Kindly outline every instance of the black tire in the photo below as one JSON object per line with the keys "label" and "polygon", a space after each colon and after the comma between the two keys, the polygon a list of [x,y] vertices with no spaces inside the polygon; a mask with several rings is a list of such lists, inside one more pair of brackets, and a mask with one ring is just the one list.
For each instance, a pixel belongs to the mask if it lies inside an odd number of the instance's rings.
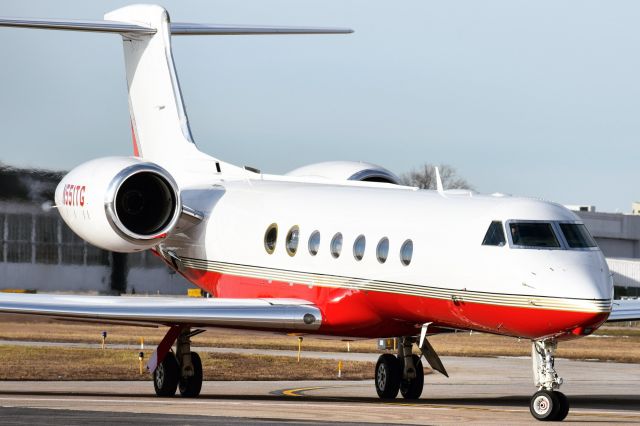
{"label": "black tire", "polygon": [[193,398],[199,396],[201,390],[203,379],[203,375],[201,359],[197,353],[191,351],[191,362],[193,366],[194,375],[190,377],[184,378],[181,377],[179,381],[179,390],[182,397]]}
{"label": "black tire", "polygon": [[[418,355],[413,354],[412,357],[416,373],[416,377],[413,379],[402,379],[400,385],[400,392],[405,399],[419,399],[422,393],[424,384],[424,370],[421,359]],[[401,362],[401,375],[404,368],[404,359]]]}
{"label": "black tire", "polygon": [[388,354],[384,354],[380,356],[376,365],[375,376],[375,381],[376,391],[379,397],[383,399],[395,399],[399,391],[402,372],[400,362],[394,355]]}
{"label": "black tire", "polygon": [[559,411],[556,416],[554,420],[557,421],[563,421],[567,416],[569,412],[570,406],[568,398],[563,393],[559,392],[555,392],[556,396],[558,397],[559,403]]}
{"label": "black tire", "polygon": [[161,363],[155,368],[153,375],[155,392],[157,396],[164,397],[170,397],[175,395],[178,383],[179,375],[179,367],[175,355],[171,352],[169,352]]}
{"label": "black tire", "polygon": [[542,390],[537,392],[532,396],[530,404],[530,411],[534,418],[541,421],[554,421],[556,420],[561,409],[561,403],[557,392]]}

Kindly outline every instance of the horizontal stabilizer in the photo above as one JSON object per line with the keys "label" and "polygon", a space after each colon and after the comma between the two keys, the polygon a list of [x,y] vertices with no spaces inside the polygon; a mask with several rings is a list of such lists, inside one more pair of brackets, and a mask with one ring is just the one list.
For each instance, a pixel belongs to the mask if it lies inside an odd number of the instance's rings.
{"label": "horizontal stabilizer", "polygon": [[348,34],[354,31],[348,28],[296,27],[274,26],[229,25],[207,24],[181,23],[171,23],[171,35],[257,35],[300,34]]}
{"label": "horizontal stabilizer", "polygon": [[624,300],[613,300],[611,313],[607,321],[611,322],[632,321],[640,321],[640,299],[626,299]]}
{"label": "horizontal stabilizer", "polygon": [[30,28],[56,30],[67,30],[76,31],[95,32],[141,34],[152,34],[156,33],[156,29],[148,27],[121,22],[102,20],[70,20],[48,19],[20,18],[0,18],[0,26],[9,27]]}
{"label": "horizontal stabilizer", "polygon": [[[184,23],[170,23],[170,35],[246,35],[327,34],[348,34],[354,31],[348,28],[314,27],[263,26],[245,25],[207,24]],[[105,20],[69,20],[25,18],[0,18],[0,27],[34,28],[38,29],[61,30],[131,34],[155,34],[157,30],[153,28],[129,23]]]}
{"label": "horizontal stabilizer", "polygon": [[0,294],[0,313],[34,315],[56,319],[64,319],[91,322],[114,322],[122,324],[143,325],[187,325],[195,327],[219,327],[273,330],[288,330],[311,331],[319,329],[322,321],[322,316],[318,308],[307,301],[294,299],[241,299],[166,297],[89,296],[40,294]]}

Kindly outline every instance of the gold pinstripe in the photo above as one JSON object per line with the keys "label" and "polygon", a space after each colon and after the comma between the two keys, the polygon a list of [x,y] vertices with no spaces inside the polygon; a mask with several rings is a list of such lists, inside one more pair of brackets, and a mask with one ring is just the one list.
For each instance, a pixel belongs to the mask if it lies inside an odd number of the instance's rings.
{"label": "gold pinstripe", "polygon": [[185,267],[236,276],[324,287],[374,291],[447,300],[452,300],[501,306],[555,310],[591,313],[605,313],[611,311],[611,299],[571,299],[555,297],[543,297],[528,295],[521,295],[490,293],[429,287],[420,285],[346,277],[282,270],[257,266],[242,265],[180,257],[180,261]]}

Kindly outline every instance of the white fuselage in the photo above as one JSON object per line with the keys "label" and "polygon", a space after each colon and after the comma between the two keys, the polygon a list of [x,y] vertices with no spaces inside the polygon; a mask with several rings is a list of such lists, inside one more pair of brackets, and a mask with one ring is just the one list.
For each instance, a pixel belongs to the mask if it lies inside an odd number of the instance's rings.
{"label": "white fuselage", "polygon": [[[184,204],[202,212],[206,219],[193,227],[170,237],[160,247],[161,253],[171,252],[181,260],[180,271],[197,284],[219,296],[316,297],[312,302],[321,305],[327,289],[379,293],[449,303],[448,309],[459,321],[442,321],[445,326],[468,326],[508,334],[525,334],[508,325],[510,318],[497,318],[491,326],[468,316],[460,306],[466,304],[510,308],[546,314],[556,311],[601,314],[608,312],[612,295],[611,277],[600,249],[568,249],[564,244],[559,248],[516,248],[507,232],[508,243],[502,246],[481,245],[492,220],[508,224],[511,220],[574,223],[581,222],[574,213],[557,204],[536,200],[504,196],[483,196],[471,193],[446,193],[383,184],[361,183],[310,183],[303,180],[265,177],[224,182],[181,191]],[[299,229],[298,249],[292,257],[285,248],[287,233],[293,226]],[[278,234],[274,251],[270,254],[265,248],[265,233],[271,224],[277,224]],[[376,257],[376,246],[383,237],[389,240],[388,259],[382,264]],[[405,266],[400,259],[401,246],[407,239],[413,242],[411,262]],[[332,256],[330,243],[336,233],[343,234],[342,250],[338,257]],[[362,234],[367,242],[362,260],[354,257],[354,242]],[[312,255],[308,248],[309,238],[315,230],[321,235],[317,255]],[[430,310],[421,304],[421,316],[407,320],[439,322]],[[397,318],[412,307],[399,306],[393,311]],[[390,296],[390,304],[403,303]],[[379,314],[383,322],[388,312]]]}

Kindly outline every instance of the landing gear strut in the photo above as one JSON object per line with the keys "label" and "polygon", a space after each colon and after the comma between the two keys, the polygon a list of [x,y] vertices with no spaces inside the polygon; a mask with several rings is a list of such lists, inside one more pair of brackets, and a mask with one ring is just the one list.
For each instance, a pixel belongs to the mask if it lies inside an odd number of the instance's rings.
{"label": "landing gear strut", "polygon": [[412,354],[412,346],[416,339],[406,337],[401,339],[398,352],[398,358],[400,361],[401,369],[400,392],[405,399],[418,399],[422,393],[424,382],[424,370],[419,356]]}
{"label": "landing gear strut", "polygon": [[383,399],[395,399],[399,391],[405,399],[418,399],[422,393],[424,382],[424,370],[420,357],[412,353],[412,345],[416,342],[416,338],[412,337],[402,337],[398,339],[399,341],[398,352],[397,356],[390,354],[384,354],[379,357],[376,367],[375,374],[375,383],[378,396]]}
{"label": "landing gear strut", "polygon": [[[190,338],[205,330],[196,330],[192,332],[189,327],[172,326],[152,357],[152,360],[162,360],[155,366],[151,360],[148,366],[153,371],[154,387],[157,396],[166,397],[174,396],[178,389],[182,397],[197,397],[200,393],[203,379],[202,364],[198,354],[190,351]],[[176,340],[176,349],[174,354],[171,347]]]}
{"label": "landing gear strut", "polygon": [[566,396],[557,390],[562,385],[563,381],[556,372],[554,366],[554,356],[557,346],[557,342],[553,339],[539,341],[532,341],[532,359],[533,365],[534,381],[539,390],[531,397],[530,408],[531,414],[537,419],[543,421],[561,421],[565,419],[569,411],[569,402]]}

